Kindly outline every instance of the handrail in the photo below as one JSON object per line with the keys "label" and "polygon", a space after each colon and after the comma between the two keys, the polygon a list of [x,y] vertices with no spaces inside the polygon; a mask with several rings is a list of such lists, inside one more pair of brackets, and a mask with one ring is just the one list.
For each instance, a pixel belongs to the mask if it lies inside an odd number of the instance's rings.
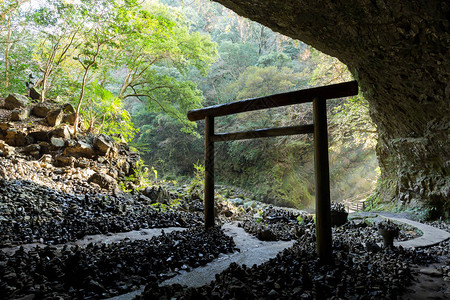
{"label": "handrail", "polygon": [[358,93],[358,85],[357,81],[352,81],[325,86],[306,89],[256,98],[249,99],[197,109],[189,111],[187,115],[190,121],[196,121],[204,119],[207,116],[222,116],[251,111],[304,103],[311,102],[317,98],[322,100],[352,96]]}

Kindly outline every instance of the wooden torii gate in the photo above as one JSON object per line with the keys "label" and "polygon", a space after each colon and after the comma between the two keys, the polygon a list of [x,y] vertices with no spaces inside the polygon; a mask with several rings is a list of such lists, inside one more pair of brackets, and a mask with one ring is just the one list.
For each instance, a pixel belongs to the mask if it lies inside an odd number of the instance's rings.
{"label": "wooden torii gate", "polygon": [[[256,98],[250,99],[193,110],[189,111],[187,115],[189,120],[194,121],[205,119],[205,171],[204,194],[204,212],[205,228],[214,227],[214,143],[216,142],[291,135],[314,133],[315,181],[316,223],[316,233],[317,253],[321,261],[326,262],[330,261],[332,256],[331,218],[330,213],[330,195],[329,172],[328,143],[326,101],[330,99],[358,95],[358,85],[356,81],[342,83]],[[313,124],[275,128],[268,128],[241,132],[227,133],[214,133],[214,118],[239,113],[304,103],[313,102]]]}

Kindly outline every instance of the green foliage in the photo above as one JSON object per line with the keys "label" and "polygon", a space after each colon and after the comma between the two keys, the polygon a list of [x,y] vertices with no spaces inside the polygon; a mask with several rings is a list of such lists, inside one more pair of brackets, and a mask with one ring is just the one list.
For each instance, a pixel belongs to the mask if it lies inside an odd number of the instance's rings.
{"label": "green foliage", "polygon": [[103,133],[112,136],[121,136],[128,142],[132,140],[138,131],[135,127],[127,110],[124,109],[123,101],[112,93],[104,88],[96,82],[92,82],[86,89],[86,96],[87,100],[85,104],[86,109],[83,112],[84,119],[86,123],[85,127],[90,129],[87,131],[94,131],[98,133]]}
{"label": "green foliage", "polygon": [[284,67],[280,69],[274,66],[264,67],[251,66],[246,69],[239,77],[237,81],[228,86],[227,91],[229,95],[235,95],[236,100],[251,98],[260,96],[269,95],[292,90],[300,85],[300,76],[291,69]]}
{"label": "green foliage", "polygon": [[140,131],[136,138],[132,144],[137,145],[145,160],[150,164],[156,167],[161,173],[160,177],[163,178],[177,176],[185,176],[193,174],[192,164],[202,159],[203,155],[203,147],[202,140],[194,135],[182,131],[182,124],[164,114],[150,113],[144,108],[133,116],[136,126],[140,127]]}
{"label": "green foliage", "polygon": [[193,164],[194,168],[194,175],[188,187],[188,193],[191,195],[196,195],[201,198],[202,198],[203,191],[204,187],[204,182],[205,168],[202,164],[196,163]]}
{"label": "green foliage", "polygon": [[[136,166],[133,170],[132,175],[125,177],[125,181],[119,182],[119,184],[123,191],[130,192],[129,185],[128,183],[132,183],[134,186],[134,188],[137,192],[153,185],[154,181],[150,180],[150,175],[148,167],[143,160],[139,160]],[[152,166],[152,172],[154,169]]]}
{"label": "green foliage", "polygon": [[[77,1],[56,0],[34,6],[29,14],[20,8],[21,1],[6,1],[0,4],[0,66],[1,70],[0,93],[25,92],[24,82],[32,71],[41,80],[40,88],[46,98],[75,99],[80,106],[76,108],[83,116],[89,130],[113,135],[119,133],[139,149],[147,164],[154,167],[143,175],[141,170],[127,180],[139,182],[150,175],[156,180],[189,176],[198,182],[198,170],[193,164],[203,159],[203,122],[189,122],[186,117],[187,111],[205,106],[349,80],[351,76],[346,67],[334,58],[326,56],[302,43],[283,36],[249,20],[240,17],[217,3],[205,0],[187,1],[175,0],[154,1],[83,0]],[[314,195],[312,141],[307,135],[280,138],[233,142],[218,144],[216,166],[219,181],[239,185],[257,192],[262,198],[280,204],[298,207],[311,205]],[[373,139],[376,135],[369,123],[367,103],[361,97],[329,103],[331,150],[330,154],[332,194],[334,199],[346,197],[370,186],[369,178],[374,174],[364,169],[373,169]],[[238,131],[253,128],[287,126],[312,123],[312,110],[310,106],[302,105],[280,109],[216,118],[216,132]]]}
{"label": "green foliage", "polygon": [[334,108],[334,113],[331,120],[333,124],[332,130],[334,143],[332,147],[335,150],[341,147],[345,144],[346,147],[356,147],[361,146],[365,149],[374,149],[378,138],[376,127],[369,115],[369,110],[368,103],[361,95],[345,99],[341,104]]}

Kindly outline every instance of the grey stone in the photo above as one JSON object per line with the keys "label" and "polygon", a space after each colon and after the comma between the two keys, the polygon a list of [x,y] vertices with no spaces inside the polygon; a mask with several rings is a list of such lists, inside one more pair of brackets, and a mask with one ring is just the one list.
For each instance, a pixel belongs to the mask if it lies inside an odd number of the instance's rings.
{"label": "grey stone", "polygon": [[114,143],[114,140],[108,136],[103,134],[99,134],[101,135],[95,137],[94,142],[94,149],[98,151],[101,155],[107,155],[113,147]]}
{"label": "grey stone", "polygon": [[50,143],[54,146],[60,148],[64,147],[65,145],[65,140],[66,139],[57,137],[53,137],[50,139]]}
{"label": "grey stone", "polygon": [[10,156],[14,154],[15,152],[15,148],[11,146],[10,146],[6,143],[4,141],[0,140],[0,151],[2,151],[2,156]]}
{"label": "grey stone", "polygon": [[28,133],[30,134],[27,134],[37,141],[45,141],[45,142],[49,141],[50,136],[48,131],[36,131],[32,132]]}
{"label": "grey stone", "polygon": [[66,125],[59,127],[53,130],[51,134],[52,137],[62,138],[67,139],[71,138],[71,129]]}
{"label": "grey stone", "polygon": [[39,152],[40,150],[40,146],[37,144],[33,144],[26,146],[23,150],[24,153],[29,154],[33,152]]}
{"label": "grey stone", "polygon": [[5,108],[11,110],[19,108],[23,108],[27,106],[28,105],[30,101],[27,97],[16,93],[11,93],[5,100]]}
{"label": "grey stone", "polygon": [[80,158],[75,161],[75,165],[73,166],[80,168],[89,168],[90,164],[89,159],[85,158]]}
{"label": "grey stone", "polygon": [[73,167],[76,159],[74,157],[60,156],[56,156],[54,160],[54,165],[57,167],[64,167],[68,166]]}
{"label": "grey stone", "polygon": [[5,122],[1,122],[0,125],[0,130],[5,131],[11,127],[12,125],[11,123]]}
{"label": "grey stone", "polygon": [[25,146],[27,143],[26,134],[21,131],[18,130],[13,128],[9,128],[11,129],[6,130],[6,134],[4,139],[6,142],[8,144],[12,146]]}

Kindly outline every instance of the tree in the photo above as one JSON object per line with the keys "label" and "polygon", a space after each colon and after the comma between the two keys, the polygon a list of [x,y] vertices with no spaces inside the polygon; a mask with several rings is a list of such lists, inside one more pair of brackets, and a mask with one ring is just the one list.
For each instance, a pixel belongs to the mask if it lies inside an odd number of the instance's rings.
{"label": "tree", "polygon": [[289,91],[299,86],[300,82],[300,74],[296,73],[291,69],[286,67],[278,68],[274,66],[264,67],[250,66],[239,77],[237,81],[231,84],[227,88],[229,95],[235,95],[235,99],[238,100],[274,94]]}
{"label": "tree", "polygon": [[[14,59],[28,52],[27,47],[23,47],[22,43],[29,37],[24,31],[27,15],[25,11],[20,11],[23,4],[29,1],[18,1],[6,0],[1,2],[0,3],[0,45],[3,46],[3,55],[0,55],[0,64],[3,64],[3,70],[4,74],[2,82],[3,86],[6,90],[17,90],[18,86],[13,85],[13,81],[17,82],[17,80],[11,80],[15,76],[19,76],[20,72],[29,67],[26,63]],[[21,88],[24,89],[23,82],[21,82]]]}
{"label": "tree", "polygon": [[86,109],[82,112],[88,124],[84,124],[88,132],[103,133],[112,136],[120,135],[127,143],[132,140],[137,132],[131,119],[131,116],[125,108],[122,100],[111,92],[101,86],[98,82],[94,81],[87,86],[86,89],[87,100],[85,105]]}
{"label": "tree", "polygon": [[217,54],[216,44],[211,41],[209,36],[190,32],[189,27],[180,13],[172,12],[167,6],[154,3],[148,5],[143,9],[138,10],[132,15],[128,14],[132,28],[133,34],[126,36],[126,40],[121,42],[121,50],[115,53],[114,60],[125,68],[125,72],[119,93],[119,98],[124,99],[136,97],[148,103],[147,107],[170,114],[183,123],[188,125],[185,115],[187,110],[199,107],[202,100],[201,96],[195,85],[182,79],[188,68],[196,68],[203,76],[207,71],[209,66],[214,60]]}
{"label": "tree", "polygon": [[34,58],[42,74],[42,79],[40,83],[41,89],[41,102],[45,101],[46,93],[48,89],[48,82],[55,70],[61,66],[61,63],[67,59],[73,50],[72,48],[76,48],[75,44],[78,42],[76,38],[83,25],[84,18],[77,12],[78,6],[64,1],[54,1],[49,4],[38,9],[33,14],[33,19],[41,37],[40,42],[34,49]]}
{"label": "tree", "polygon": [[133,12],[137,4],[133,1],[127,1],[123,6],[114,0],[104,0],[100,1],[84,0],[77,6],[77,10],[84,19],[84,26],[81,31],[82,42],[78,48],[78,54],[75,58],[79,63],[83,70],[79,97],[75,112],[74,134],[77,134],[80,110],[83,100],[90,69],[98,69],[99,63],[106,54],[108,50],[119,47],[120,44],[115,41],[121,37],[133,34],[129,25],[128,12]]}

